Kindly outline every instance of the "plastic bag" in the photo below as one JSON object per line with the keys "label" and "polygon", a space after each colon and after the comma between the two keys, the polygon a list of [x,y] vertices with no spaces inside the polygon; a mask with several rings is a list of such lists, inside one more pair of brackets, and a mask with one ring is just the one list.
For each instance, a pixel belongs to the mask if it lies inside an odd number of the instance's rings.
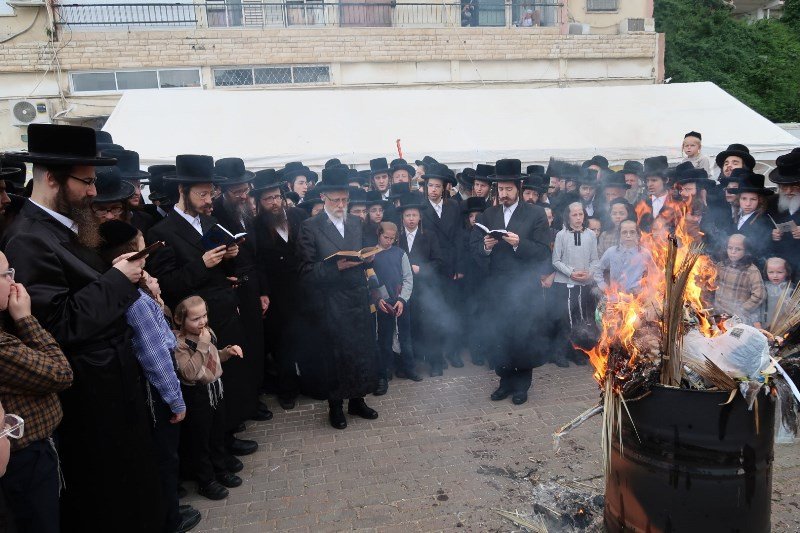
{"label": "plastic bag", "polygon": [[706,337],[696,330],[689,331],[683,339],[682,358],[693,360],[700,365],[704,364],[705,356],[709,359],[731,378],[753,380],[760,378],[760,373],[769,367],[770,363],[768,339],[754,327],[743,324],[737,324],[722,334],[711,338]]}

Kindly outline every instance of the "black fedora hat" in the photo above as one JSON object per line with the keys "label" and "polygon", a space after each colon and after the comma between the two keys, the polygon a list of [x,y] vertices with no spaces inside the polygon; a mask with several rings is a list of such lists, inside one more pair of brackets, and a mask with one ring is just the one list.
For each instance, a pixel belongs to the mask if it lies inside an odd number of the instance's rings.
{"label": "black fedora hat", "polygon": [[224,184],[227,180],[215,173],[213,157],[206,155],[182,154],[176,157],[176,169],[174,174],[165,175],[163,179],[169,182],[174,182],[182,184],[201,184],[205,183]]}
{"label": "black fedora hat", "polygon": [[492,181],[496,182],[505,181],[520,181],[524,180],[526,176],[521,173],[521,161],[518,159],[500,159],[495,164],[495,173],[490,177]]}
{"label": "black fedora hat", "polygon": [[651,176],[665,179],[667,178],[666,171],[668,170],[669,166],[668,160],[666,156],[661,155],[647,158],[644,160],[642,176],[646,178]]}
{"label": "black fedora hat", "polygon": [[129,223],[114,219],[102,223],[98,227],[98,231],[102,240],[101,249],[106,249],[115,247],[129,242],[133,240],[140,231]]}
{"label": "black fedora hat", "polygon": [[363,188],[357,187],[349,187],[348,191],[349,195],[348,206],[351,207],[354,205],[362,205],[366,206],[368,202],[366,192]]}
{"label": "black fedora hat", "polygon": [[173,174],[176,170],[175,165],[151,165],[147,170],[150,175],[149,182],[149,193],[148,198],[152,201],[161,201],[168,200],[169,198],[163,178],[166,174]]}
{"label": "black fedora hat", "polygon": [[113,143],[97,142],[96,147],[97,153],[101,154],[103,152],[109,150],[122,150],[126,149],[121,145]]}
{"label": "black fedora hat", "polygon": [[386,199],[393,200],[403,197],[411,192],[410,187],[408,183],[402,182],[404,183],[395,183],[390,186],[389,193]]}
{"label": "black fedora hat", "polygon": [[494,165],[482,164],[477,164],[476,167],[475,176],[473,181],[482,181],[486,183],[491,183],[490,177],[495,173],[495,169]]}
{"label": "black fedora hat", "polygon": [[410,192],[400,197],[400,202],[397,208],[399,212],[403,212],[408,209],[419,209],[423,208],[424,204],[420,194]]}
{"label": "black fedora hat", "polygon": [[243,160],[240,158],[231,157],[217,160],[214,165],[216,174],[227,179],[223,185],[226,187],[235,185],[239,185],[253,181],[256,173],[246,170]]}
{"label": "black fedora hat", "polygon": [[587,185],[595,187],[599,186],[598,179],[598,171],[592,169],[586,168],[582,168],[579,176],[577,180],[579,185]]}
{"label": "black fedora hat", "polygon": [[389,174],[390,172],[389,165],[386,158],[377,158],[370,160],[369,164],[371,173],[373,175],[384,173]]}
{"label": "black fedora hat", "polygon": [[732,183],[737,183],[737,185],[742,178],[752,172],[748,169],[744,168],[735,168],[728,177],[721,174],[718,181],[721,188],[726,188]]}
{"label": "black fedora hat", "polygon": [[548,188],[544,181],[544,174],[532,174],[527,176],[522,186],[523,190],[533,190],[539,193],[539,194],[543,194],[547,192]]}
{"label": "black fedora hat", "polygon": [[542,165],[538,165],[528,165],[526,168],[526,175],[540,175],[545,176],[545,167]]}
{"label": "black fedora hat", "polygon": [[354,171],[355,173],[355,178],[353,175],[353,170],[351,170],[351,178],[350,176],[351,181],[358,181],[359,184],[363,186],[368,186],[370,181],[371,171],[367,170]]}
{"label": "black fedora hat", "polygon": [[349,173],[347,167],[341,165],[327,169],[323,169],[322,174],[322,179],[319,184],[314,188],[320,192],[320,193],[334,191],[349,191]]}
{"label": "black fedora hat", "polygon": [[427,172],[427,166],[431,164],[438,164],[438,161],[432,157],[428,155],[426,155],[420,160],[416,160],[415,163],[418,166],[424,166],[426,169]]}
{"label": "black fedora hat", "polygon": [[389,170],[389,174],[393,177],[394,172],[399,170],[403,170],[408,171],[409,177],[413,177],[416,173],[416,169],[412,166],[403,158],[399,158],[394,160],[390,163]]}
{"label": "black fedora hat", "polygon": [[765,176],[761,174],[756,174],[749,170],[745,173],[741,173],[738,178],[739,188],[726,189],[726,191],[733,194],[750,193],[755,193],[762,196],[768,196],[775,193],[771,190],[764,187],[765,183]]}
{"label": "black fedora hat", "polygon": [[638,176],[642,176],[644,169],[644,165],[638,161],[630,160],[624,162],[622,169],[619,171],[625,174],[634,174]]}
{"label": "black fedora hat", "polygon": [[140,160],[138,152],[127,150],[119,150],[113,149],[111,150],[102,150],[101,155],[115,158],[117,161],[116,165],[120,170],[122,178],[126,180],[140,180],[150,178],[149,172],[140,170]]}
{"label": "black fedora hat", "polygon": [[800,148],[795,148],[790,153],[779,156],[776,160],[776,167],[770,172],[769,177],[772,182],[779,185],[791,184],[796,183],[800,183]]}
{"label": "black fedora hat", "polygon": [[483,212],[487,207],[485,198],[475,197],[469,197],[463,204],[462,213],[479,212]]}
{"label": "black fedora hat", "polygon": [[343,163],[337,158],[332,158],[328,160],[324,163],[324,168],[330,168],[334,166],[340,165]]}
{"label": "black fedora hat", "polygon": [[319,190],[315,188],[307,192],[303,200],[299,202],[296,206],[306,211],[310,214],[316,204],[317,205],[324,204],[324,202],[320,196]]}
{"label": "black fedora hat", "polygon": [[727,149],[717,154],[715,160],[717,167],[722,168],[726,159],[731,156],[736,156],[742,159],[745,166],[751,169],[755,167],[756,162],[753,156],[751,155],[748,147],[742,144],[735,143],[729,145]]}
{"label": "black fedora hat", "polygon": [[293,182],[296,177],[305,176],[309,180],[316,181],[318,176],[301,162],[291,162],[286,164],[284,168],[279,172],[283,180],[289,182]]}
{"label": "black fedora hat", "polygon": [[101,130],[96,130],[95,135],[96,143],[114,143],[112,136],[109,132]]}
{"label": "black fedora hat", "polygon": [[0,157],[0,179],[4,180],[8,186],[9,183],[15,187],[24,187],[27,175],[27,171],[25,163],[17,161],[13,161]]}
{"label": "black fedora hat", "polygon": [[[389,203],[388,201],[384,200],[380,191],[371,191],[366,192],[366,206],[380,205],[385,208],[386,208]],[[406,193],[409,191],[407,189]]]}
{"label": "black fedora hat", "polygon": [[697,186],[705,188],[711,188],[714,184],[713,180],[709,179],[707,172],[701,168],[691,168],[676,175],[676,184],[681,185],[685,185],[691,183],[695,183]]}
{"label": "black fedora hat", "polygon": [[600,169],[608,169],[609,165],[608,159],[601,155],[595,155],[590,159],[583,162],[582,168],[587,168],[593,165],[600,167]]}
{"label": "black fedora hat", "polygon": [[116,164],[116,159],[98,156],[94,129],[76,126],[45,124],[30,124],[27,129],[28,141],[28,150],[21,152],[6,152],[5,157],[13,161],[29,162],[35,164],[56,166],[61,165],[101,166],[110,166]]}
{"label": "black fedora hat", "polygon": [[283,181],[275,169],[270,168],[261,170],[254,172],[253,187],[249,192],[250,196],[257,197],[264,191],[281,187]]}
{"label": "black fedora hat", "polygon": [[602,181],[602,186],[605,188],[617,188],[630,189],[631,187],[625,180],[625,174],[620,172],[615,172],[610,174],[606,175]]}
{"label": "black fedora hat", "polygon": [[452,170],[445,165],[437,163],[434,163],[426,166],[425,174],[421,177],[426,182],[430,179],[439,179],[443,181],[443,183],[449,183],[452,185],[456,185],[457,181]]}
{"label": "black fedora hat", "polygon": [[119,168],[115,166],[101,169],[96,172],[96,179],[95,186],[98,193],[92,199],[92,204],[117,202],[121,202],[133,196],[135,192],[134,186],[130,183],[122,178],[122,174]]}

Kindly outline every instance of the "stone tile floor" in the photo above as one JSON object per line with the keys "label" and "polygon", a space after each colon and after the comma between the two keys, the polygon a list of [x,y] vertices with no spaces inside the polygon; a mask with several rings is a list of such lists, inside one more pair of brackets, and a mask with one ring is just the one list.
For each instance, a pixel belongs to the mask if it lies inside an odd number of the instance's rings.
{"label": "stone tile floor", "polygon": [[[552,432],[598,401],[598,390],[588,367],[558,368],[550,364],[535,370],[529,403],[515,407],[510,401],[492,402],[487,398],[497,384],[493,372],[467,364],[464,369],[446,369],[444,377],[415,382],[393,379],[387,396],[367,398],[367,403],[381,413],[376,421],[349,418],[349,428],[340,432],[327,425],[327,404],[303,398],[295,409],[284,412],[273,398],[268,401],[276,416],[270,422],[250,423],[244,437],[259,441],[259,452],[244,458],[243,486],[231,490],[228,500],[214,502],[196,496],[192,483],[185,484],[190,493],[185,501],[202,511],[203,520],[194,531],[258,532],[265,531],[317,532],[336,531],[513,531],[519,528],[494,512],[493,508],[528,513],[532,508],[532,482],[577,481],[602,493],[599,434],[600,418],[596,417],[562,439],[559,451],[554,450]],[[800,531],[800,444],[776,446],[773,491],[773,531]]]}

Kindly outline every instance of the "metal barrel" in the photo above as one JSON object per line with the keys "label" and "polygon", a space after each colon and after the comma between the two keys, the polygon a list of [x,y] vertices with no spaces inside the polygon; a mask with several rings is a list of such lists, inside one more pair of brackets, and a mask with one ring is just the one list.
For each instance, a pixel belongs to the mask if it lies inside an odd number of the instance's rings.
{"label": "metal barrel", "polygon": [[731,403],[724,405],[731,393],[691,390],[655,386],[646,398],[626,404],[631,416],[622,408],[622,454],[619,435],[615,429],[606,480],[604,520],[608,532],[678,533],[705,532],[769,533],[770,529],[775,406],[775,398],[760,391],[752,411],[748,411],[746,402],[738,391]]}

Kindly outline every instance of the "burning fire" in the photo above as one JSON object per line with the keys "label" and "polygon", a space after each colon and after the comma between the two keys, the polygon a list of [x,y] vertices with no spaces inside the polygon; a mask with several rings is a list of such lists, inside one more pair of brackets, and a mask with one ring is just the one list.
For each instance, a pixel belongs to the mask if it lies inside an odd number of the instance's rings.
{"label": "burning fire", "polygon": [[[609,356],[613,347],[620,348],[629,356],[627,365],[632,368],[641,357],[654,357],[661,352],[659,329],[663,324],[662,320],[666,294],[665,268],[668,258],[668,240],[672,234],[679,244],[676,264],[680,264],[692,246],[700,244],[703,235],[687,216],[687,207],[685,203],[668,200],[661,214],[653,222],[650,233],[642,233],[640,242],[642,247],[650,251],[656,267],[649,270],[641,283],[641,291],[635,294],[622,292],[618,286],[610,285],[606,291],[606,307],[603,313],[601,337],[597,345],[586,352],[595,370],[594,377],[600,384],[604,382],[608,372]],[[715,290],[716,268],[708,256],[702,255],[692,268],[684,295],[685,309],[690,316],[696,320],[698,330],[708,338],[719,333],[710,321],[707,306],[710,292]],[[651,215],[651,208],[643,200],[635,208],[639,224]],[[648,327],[653,334],[646,335]]]}

